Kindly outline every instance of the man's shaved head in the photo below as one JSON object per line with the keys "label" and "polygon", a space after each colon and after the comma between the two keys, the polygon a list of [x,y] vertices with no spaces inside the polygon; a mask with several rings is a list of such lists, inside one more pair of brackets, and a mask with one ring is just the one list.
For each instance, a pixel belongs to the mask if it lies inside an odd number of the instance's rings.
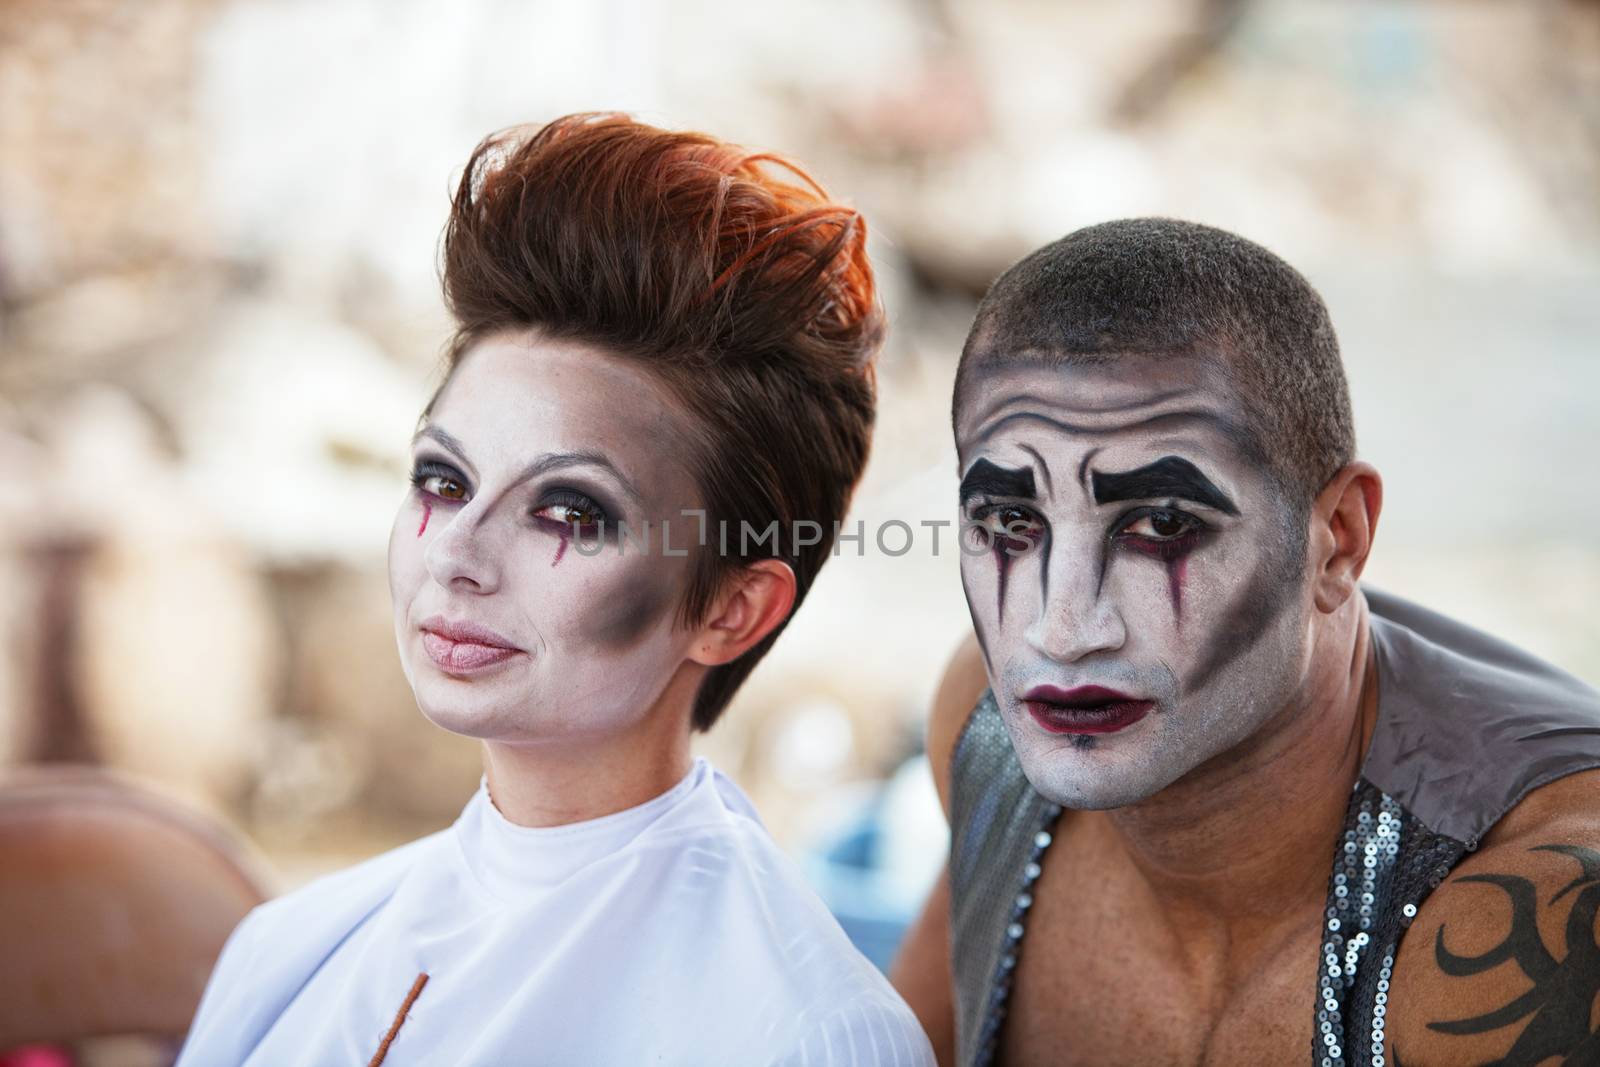
{"label": "man's shaved head", "polygon": [[1000,276],[984,296],[962,353],[954,395],[957,414],[985,366],[1015,362],[1102,363],[1127,354],[1191,356],[1217,360],[1226,367],[1249,416],[1247,445],[1272,471],[1298,511],[1303,509],[1332,475],[1354,457],[1354,432],[1348,392],[1335,335],[1322,299],[1302,275],[1267,249],[1223,230],[1173,219],[1146,218],[1115,221],[1080,229],[1022,259]]}

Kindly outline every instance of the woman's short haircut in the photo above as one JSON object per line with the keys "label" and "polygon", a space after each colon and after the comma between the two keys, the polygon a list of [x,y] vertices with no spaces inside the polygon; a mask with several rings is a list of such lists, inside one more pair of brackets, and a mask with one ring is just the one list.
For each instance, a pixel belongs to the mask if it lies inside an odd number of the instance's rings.
{"label": "woman's short haircut", "polygon": [[[832,550],[834,537],[867,458],[875,412],[875,356],[884,335],[884,317],[865,250],[866,226],[861,214],[834,201],[794,163],[697,133],[664,131],[616,114],[575,114],[536,129],[520,128],[490,136],[474,149],[458,185],[443,241],[442,286],[457,327],[446,354],[445,380],[475,342],[506,329],[533,328],[549,336],[582,340],[646,367],[682,402],[700,431],[690,462],[704,501],[708,545],[698,548],[679,623],[700,623],[729,576],[761,557],[785,560],[797,576],[796,609]],[[710,727],[782,629],[781,625],[737,661],[711,669],[697,694],[692,722],[699,731]],[[724,554],[717,533],[724,522],[729,533]],[[777,537],[762,537],[776,521]]]}

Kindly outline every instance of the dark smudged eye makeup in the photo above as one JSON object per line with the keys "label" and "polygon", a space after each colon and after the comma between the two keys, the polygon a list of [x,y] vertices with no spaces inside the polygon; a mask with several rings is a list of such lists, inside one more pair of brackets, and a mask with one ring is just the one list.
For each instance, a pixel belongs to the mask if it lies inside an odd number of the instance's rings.
{"label": "dark smudged eye makeup", "polygon": [[536,518],[559,527],[563,533],[568,533],[575,526],[580,534],[592,534],[602,523],[610,525],[611,521],[605,508],[586,494],[570,489],[557,489],[546,493],[533,513]]}
{"label": "dark smudged eye makeup", "polygon": [[409,476],[411,484],[421,492],[449,501],[459,502],[465,500],[467,493],[465,480],[453,467],[433,461],[422,460],[416,463]]}
{"label": "dark smudged eye makeup", "polygon": [[[544,492],[530,513],[542,526],[564,535],[569,535],[575,525],[582,534],[592,534],[603,525],[614,526],[609,510],[586,492],[566,487],[555,487]],[[459,471],[450,465],[431,460],[419,460],[409,475],[410,483],[423,494],[451,503],[464,503],[470,496],[467,480]]]}
{"label": "dark smudged eye makeup", "polygon": [[985,539],[986,543],[999,539],[1005,542],[1005,546],[1015,551],[1032,545],[1038,540],[1044,528],[1044,522],[1038,514],[1023,505],[998,503],[981,505],[972,509],[969,518],[974,535]]}
{"label": "dark smudged eye makeup", "polygon": [[1174,508],[1140,508],[1128,513],[1120,518],[1112,533],[1112,538],[1135,547],[1150,546],[1174,547],[1190,545],[1211,528],[1206,523],[1192,515]]}

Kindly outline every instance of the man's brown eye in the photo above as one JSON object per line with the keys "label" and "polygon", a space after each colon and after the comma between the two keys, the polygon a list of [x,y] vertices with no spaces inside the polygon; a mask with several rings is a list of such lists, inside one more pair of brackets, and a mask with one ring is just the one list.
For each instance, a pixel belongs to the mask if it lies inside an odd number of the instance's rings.
{"label": "man's brown eye", "polygon": [[1019,538],[1030,538],[1036,534],[1040,525],[1034,514],[1024,507],[1014,506],[997,506],[986,511],[979,520],[981,528],[988,536],[1012,539]]}
{"label": "man's brown eye", "polygon": [[1180,519],[1169,513],[1156,513],[1151,516],[1151,526],[1154,533],[1160,537],[1175,537],[1183,531],[1184,525]]}
{"label": "man's brown eye", "polygon": [[1195,520],[1181,513],[1166,511],[1153,511],[1140,516],[1121,530],[1120,534],[1148,541],[1172,541],[1182,537],[1202,525]]}

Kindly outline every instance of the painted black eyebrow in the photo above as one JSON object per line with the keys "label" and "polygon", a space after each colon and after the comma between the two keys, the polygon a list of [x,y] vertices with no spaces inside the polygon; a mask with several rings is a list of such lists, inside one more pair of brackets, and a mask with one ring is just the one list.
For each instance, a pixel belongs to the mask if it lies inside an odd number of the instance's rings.
{"label": "painted black eyebrow", "polygon": [[1036,494],[1034,476],[1031,468],[1011,469],[999,466],[981,457],[969,469],[960,482],[959,496],[962,502],[984,495],[1033,499]]}
{"label": "painted black eyebrow", "polygon": [[[604,454],[588,451],[565,451],[546,454],[523,468],[512,484],[517,484],[554,470],[578,467],[597,467],[607,472],[634,501],[642,506],[643,498],[636,486]],[[423,437],[432,438],[466,462],[465,450],[460,441],[441,427],[430,424],[421,428],[413,438],[413,444]]]}
{"label": "painted black eyebrow", "polygon": [[1183,499],[1209,507],[1231,516],[1239,515],[1234,503],[1191,463],[1177,456],[1167,456],[1141,468],[1121,473],[1092,472],[1092,491],[1097,504],[1103,504],[1115,501],[1136,500],[1170,496]]}

